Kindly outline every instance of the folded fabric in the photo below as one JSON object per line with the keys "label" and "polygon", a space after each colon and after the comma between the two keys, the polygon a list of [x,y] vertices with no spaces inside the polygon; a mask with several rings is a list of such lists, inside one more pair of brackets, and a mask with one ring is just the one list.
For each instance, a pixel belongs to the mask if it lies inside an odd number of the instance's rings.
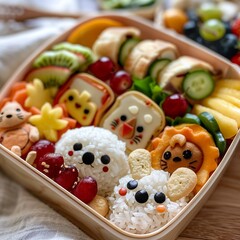
{"label": "folded fabric", "polygon": [[33,196],[20,186],[8,178],[0,171],[0,226],[1,240],[13,239],[16,240],[27,240],[31,239],[38,240],[49,240],[47,239],[66,240],[74,239],[89,240],[90,238],[84,233],[70,222]]}
{"label": "folded fabric", "polygon": [[[46,41],[60,33],[67,28],[73,25],[76,22],[73,20],[69,21],[63,20],[56,24],[52,25],[48,23],[49,25],[55,27],[50,27],[45,24],[37,28],[30,29],[12,34],[6,35],[0,37],[0,87],[4,84],[14,72],[21,63],[28,57],[42,44]],[[50,22],[54,23],[53,21]]]}

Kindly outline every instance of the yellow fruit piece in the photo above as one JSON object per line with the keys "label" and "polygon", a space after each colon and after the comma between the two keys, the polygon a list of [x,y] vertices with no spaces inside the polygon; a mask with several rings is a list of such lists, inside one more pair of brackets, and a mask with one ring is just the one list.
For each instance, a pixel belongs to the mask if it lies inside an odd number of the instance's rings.
{"label": "yellow fruit piece", "polygon": [[210,97],[208,98],[203,99],[202,104],[207,107],[211,108],[221,113],[226,116],[235,120],[240,128],[240,108],[239,108],[228,102],[222,99]]}
{"label": "yellow fruit piece", "polygon": [[211,95],[213,97],[220,98],[226,101],[227,101],[232,104],[239,108],[240,108],[240,99],[233,96],[228,95],[224,94],[215,94],[215,93]]}
{"label": "yellow fruit piece", "polygon": [[220,80],[216,82],[216,87],[221,88],[229,88],[233,89],[240,90],[240,82],[239,80],[231,79],[223,79],[225,80]]}
{"label": "yellow fruit piece", "polygon": [[226,87],[222,88],[224,87],[218,88],[220,87],[215,87],[214,94],[223,94],[233,96],[239,99],[240,99],[240,90],[233,89],[229,88],[224,88]]}
{"label": "yellow fruit piece", "polygon": [[224,137],[224,138],[229,139],[233,137],[237,134],[238,129],[237,122],[233,119],[228,117],[217,111],[207,107],[202,106],[202,105],[197,104],[195,105],[194,106],[192,112],[193,113],[197,115],[203,112],[208,112],[212,114],[216,120],[222,133]]}
{"label": "yellow fruit piece", "polygon": [[92,47],[93,44],[101,32],[105,29],[109,27],[119,27],[124,25],[121,22],[107,18],[96,18],[98,19],[91,20],[76,27],[70,34],[67,39],[67,41],[74,44],[78,44],[83,45],[88,47]]}
{"label": "yellow fruit piece", "polygon": [[49,103],[45,103],[42,107],[41,109],[41,113],[38,115],[34,115],[29,118],[29,122],[33,125],[37,127],[41,136],[44,136],[47,140],[55,142],[59,139],[58,138],[57,130],[61,130],[65,128],[67,126],[68,122],[65,120],[61,119],[61,118],[63,114],[62,108],[59,107],[53,108],[52,107]]}

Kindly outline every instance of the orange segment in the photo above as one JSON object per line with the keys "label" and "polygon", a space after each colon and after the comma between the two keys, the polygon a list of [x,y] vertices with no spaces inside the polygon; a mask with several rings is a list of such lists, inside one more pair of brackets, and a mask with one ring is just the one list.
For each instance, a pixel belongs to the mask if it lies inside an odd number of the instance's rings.
{"label": "orange segment", "polygon": [[98,18],[82,24],[75,28],[70,34],[67,39],[67,41],[74,44],[78,44],[86,46],[91,48],[93,44],[101,32],[105,29],[109,27],[117,27],[122,26],[124,25],[120,22],[107,18]]}

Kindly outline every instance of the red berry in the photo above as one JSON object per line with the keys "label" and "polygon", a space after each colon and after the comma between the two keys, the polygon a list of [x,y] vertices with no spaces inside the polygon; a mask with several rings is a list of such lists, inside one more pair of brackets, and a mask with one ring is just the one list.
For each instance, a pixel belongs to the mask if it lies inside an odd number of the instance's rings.
{"label": "red berry", "polygon": [[162,106],[162,108],[166,116],[173,118],[173,119],[177,117],[178,116],[182,117],[183,116],[184,116],[187,111],[188,107],[188,104],[186,100],[182,95],[178,94],[174,94],[172,95],[167,97],[163,103]]}
{"label": "red berry", "polygon": [[36,165],[40,158],[46,154],[47,153],[54,153],[55,151],[55,145],[51,142],[47,140],[40,140],[38,141],[31,146],[30,151],[36,151],[37,154],[34,163]]}
{"label": "red berry", "polygon": [[64,166],[59,172],[59,173],[54,180],[60,185],[64,188],[69,191],[71,190],[75,182],[77,182],[78,178],[78,171],[76,167],[74,166]]}
{"label": "red berry", "polygon": [[59,173],[64,163],[64,160],[61,154],[55,153],[48,153],[44,155],[38,160],[36,168],[47,176],[51,178],[55,178]]}
{"label": "red berry", "polygon": [[132,85],[132,79],[130,75],[130,74],[123,70],[120,70],[116,72],[110,80],[110,86],[115,93],[119,95],[123,93],[129,89]]}
{"label": "red berry", "polygon": [[239,18],[234,21],[233,22],[231,26],[231,30],[233,34],[235,34],[239,39],[240,37],[240,18]]}
{"label": "red berry", "polygon": [[79,182],[73,190],[73,194],[82,201],[87,204],[93,200],[97,193],[97,183],[95,179],[89,176],[87,176],[80,180]]}
{"label": "red berry", "polygon": [[100,59],[90,65],[88,69],[90,73],[91,73],[96,77],[104,81],[106,81],[110,79],[116,70],[116,67],[114,63],[110,58],[106,57],[101,57]]}
{"label": "red berry", "polygon": [[120,188],[119,191],[119,195],[124,196],[127,194],[127,189],[125,188]]}
{"label": "red berry", "polygon": [[236,64],[240,66],[240,52],[238,53],[231,58],[231,61]]}

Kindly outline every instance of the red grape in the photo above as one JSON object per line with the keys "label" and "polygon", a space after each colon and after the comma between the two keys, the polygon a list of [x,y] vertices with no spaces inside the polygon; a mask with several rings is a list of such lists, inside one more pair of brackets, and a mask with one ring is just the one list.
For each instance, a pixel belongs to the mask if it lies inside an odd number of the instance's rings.
{"label": "red grape", "polygon": [[130,75],[130,74],[123,70],[120,70],[116,72],[110,80],[110,86],[115,93],[119,95],[123,93],[129,89],[132,85],[132,79]]}
{"label": "red grape", "polygon": [[95,179],[89,176],[87,176],[80,180],[79,182],[73,190],[73,194],[82,201],[87,204],[93,200],[97,193],[97,183]]}
{"label": "red grape", "polygon": [[64,188],[69,191],[71,190],[75,182],[77,182],[78,178],[78,171],[76,167],[74,166],[64,166],[59,172],[59,173],[55,179],[54,178],[55,182],[56,182]]}
{"label": "red grape", "polygon": [[62,168],[64,163],[64,160],[62,155],[57,153],[48,153],[44,155],[38,160],[36,168],[47,176],[51,178],[53,178],[57,176]]}
{"label": "red grape", "polygon": [[112,60],[110,58],[106,57],[102,57],[95,62],[90,65],[88,69],[90,73],[91,73],[96,77],[102,80],[102,81],[106,81],[110,79],[116,70],[116,66]]}
{"label": "red grape", "polygon": [[166,116],[173,118],[173,119],[177,117],[178,116],[182,117],[183,116],[184,116],[187,111],[188,107],[188,104],[185,98],[180,94],[175,94],[168,96],[165,100],[162,105],[162,108]]}
{"label": "red grape", "polygon": [[34,165],[36,165],[40,158],[41,157],[47,153],[51,153],[55,152],[55,147],[54,143],[51,142],[47,140],[40,140],[38,141],[32,145],[29,151],[35,151],[37,155],[36,154],[36,158],[34,162]]}

